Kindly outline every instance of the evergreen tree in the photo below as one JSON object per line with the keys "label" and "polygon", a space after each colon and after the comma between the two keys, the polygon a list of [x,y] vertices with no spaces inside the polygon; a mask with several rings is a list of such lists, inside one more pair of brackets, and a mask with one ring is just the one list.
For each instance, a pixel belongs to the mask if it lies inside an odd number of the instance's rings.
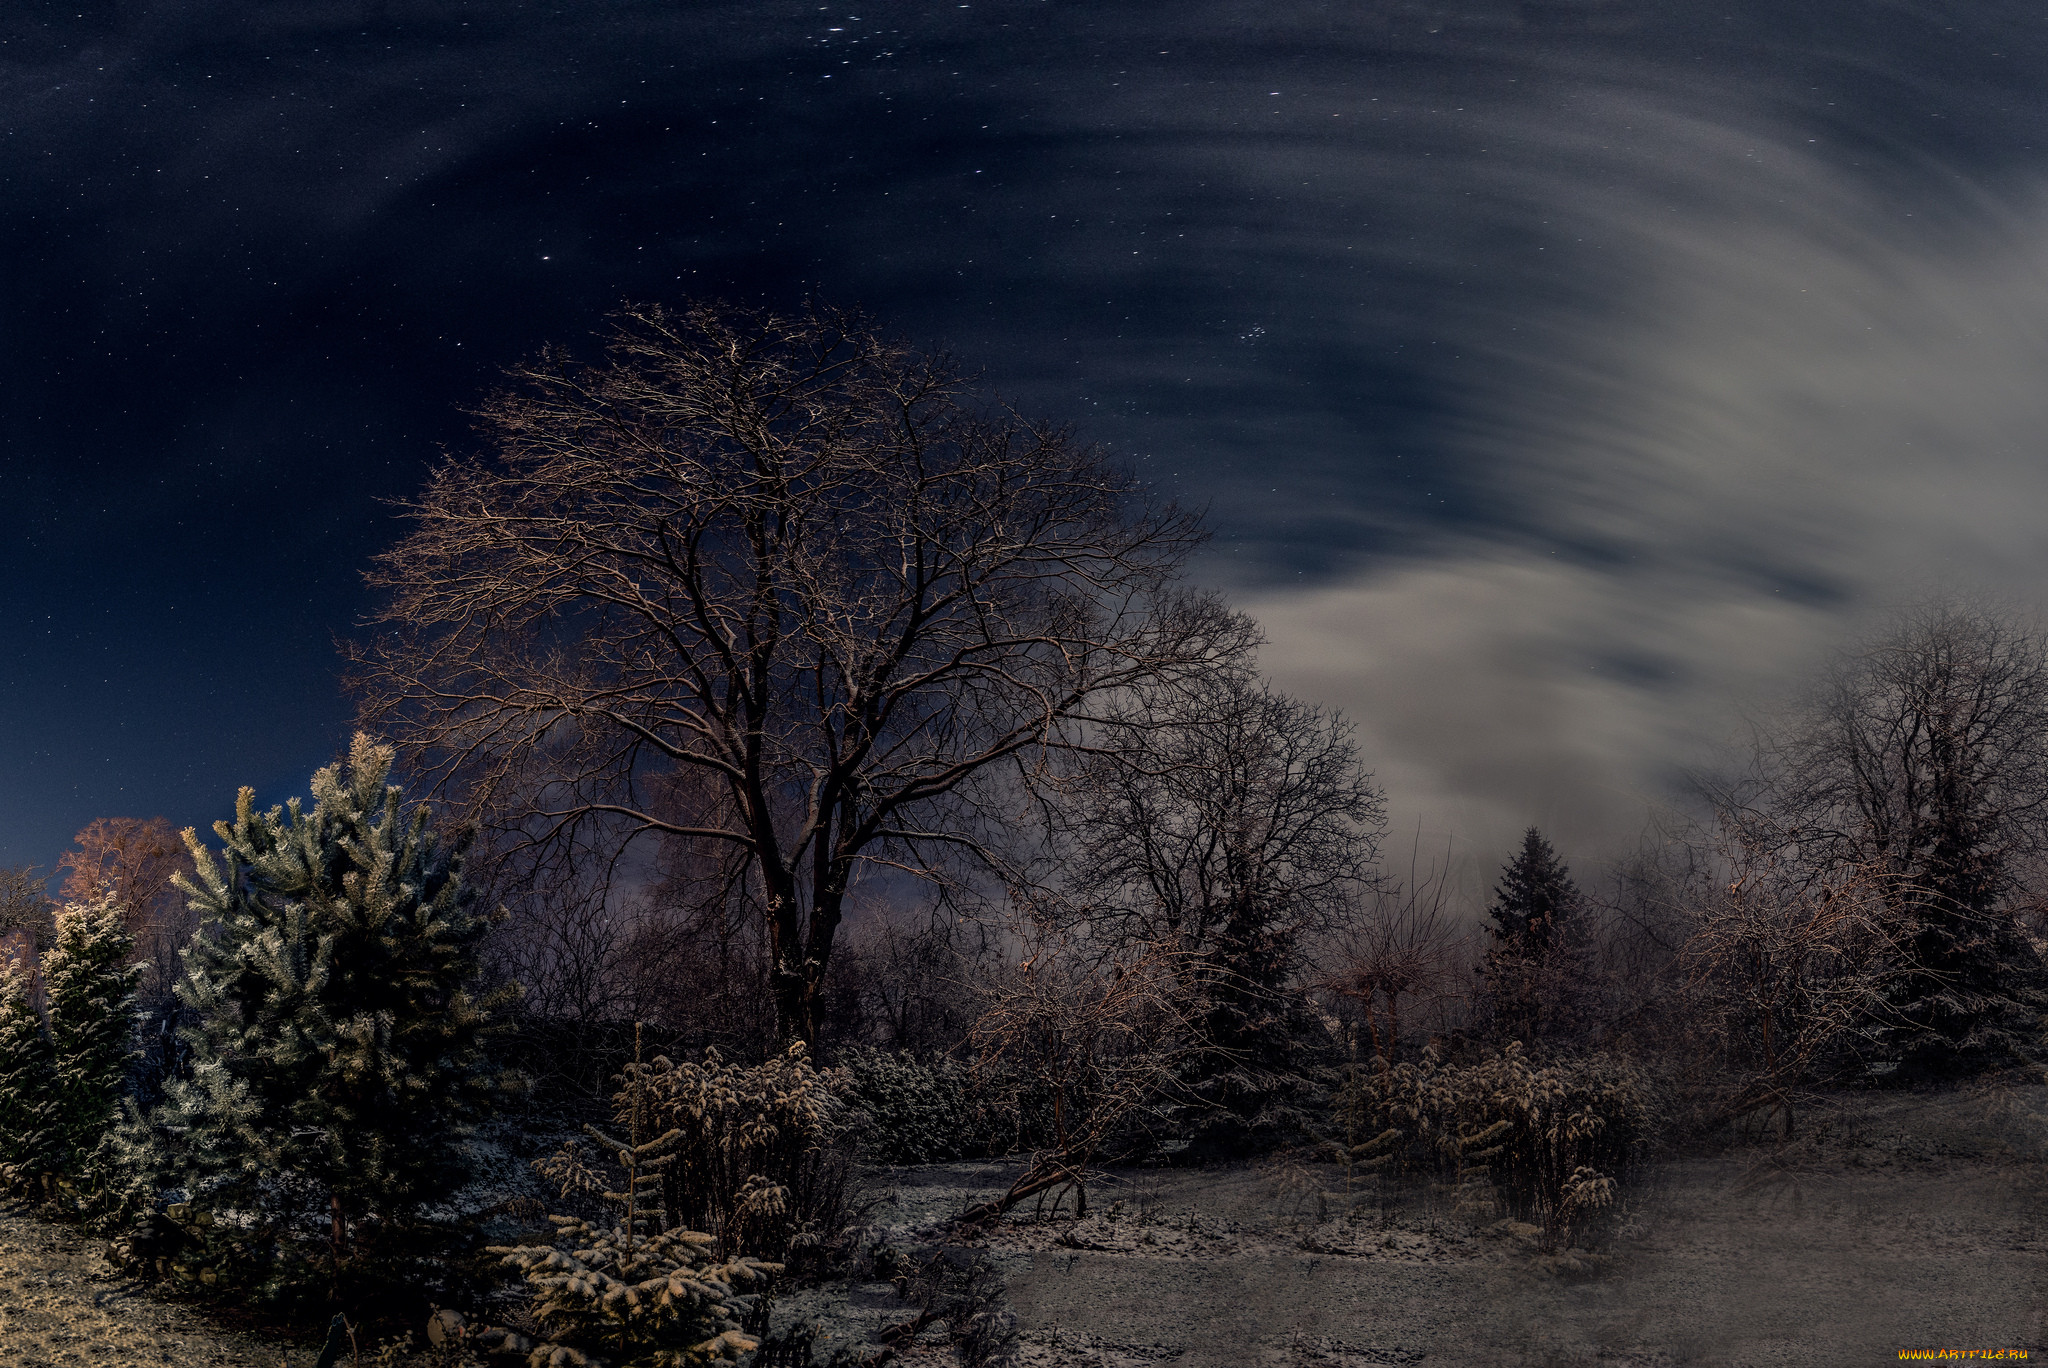
{"label": "evergreen tree", "polygon": [[1577,911],[1582,898],[1565,864],[1537,828],[1526,830],[1521,851],[1505,865],[1488,913],[1495,924],[1488,929],[1500,947],[1519,953],[1541,952],[1552,945],[1561,927]]}
{"label": "evergreen tree", "polygon": [[1313,1038],[1314,1028],[1301,995],[1287,991],[1297,963],[1295,937],[1261,900],[1249,896],[1231,909],[1202,964],[1197,985],[1204,1002],[1195,1019],[1204,1048],[1191,1055],[1186,1081],[1189,1093],[1209,1107],[1193,1116],[1188,1150],[1200,1160],[1257,1151],[1287,1141],[1303,1123],[1299,1108],[1313,1088],[1304,1074],[1304,1043]]}
{"label": "evergreen tree", "polygon": [[54,946],[44,960],[51,1066],[51,1124],[55,1158],[62,1174],[83,1177],[93,1154],[117,1114],[132,1057],[137,983],[145,969],[132,961],[135,941],[126,928],[124,909],[109,897],[66,905],[56,912]]}
{"label": "evergreen tree", "polygon": [[54,1128],[54,1065],[49,1041],[35,1002],[35,971],[26,957],[12,961],[0,960],[0,1187],[19,1191],[37,1184],[58,1166]]}
{"label": "evergreen tree", "polygon": [[1486,1000],[1497,1033],[1533,1045],[1574,1025],[1573,925],[1582,899],[1566,865],[1536,827],[1526,830],[1521,850],[1505,864],[1487,913],[1493,923],[1487,928],[1494,941],[1480,968],[1486,979]]}
{"label": "evergreen tree", "polygon": [[176,1185],[191,1194],[190,1212],[233,1211],[281,1240],[292,1223],[317,1214],[328,1232],[321,1260],[337,1271],[378,1227],[407,1220],[452,1193],[463,1179],[462,1140],[504,1085],[485,1057],[491,999],[471,996],[485,920],[475,915],[460,873],[468,834],[450,843],[437,838],[424,805],[402,812],[400,789],[386,785],[393,751],[358,734],[348,762],[316,773],[310,814],[299,801],[258,814],[251,789],[240,790],[234,820],[214,825],[224,847],[216,857],[188,830],[197,876],[182,882],[202,923],[185,955],[179,997],[198,1019],[187,1035],[194,1061],[191,1078],[170,1082],[163,1105],[146,1118],[133,1111],[113,1143],[124,1163],[144,1176],[144,1198]]}
{"label": "evergreen tree", "polygon": [[2013,912],[1960,879],[1951,883],[1937,865],[1924,887],[1907,886],[1897,898],[1907,954],[1891,994],[1894,1004],[1878,1036],[1899,1052],[1899,1075],[1906,1080],[1956,1077],[2039,1056],[2041,1023],[2048,1018],[2048,996],[2042,959]]}

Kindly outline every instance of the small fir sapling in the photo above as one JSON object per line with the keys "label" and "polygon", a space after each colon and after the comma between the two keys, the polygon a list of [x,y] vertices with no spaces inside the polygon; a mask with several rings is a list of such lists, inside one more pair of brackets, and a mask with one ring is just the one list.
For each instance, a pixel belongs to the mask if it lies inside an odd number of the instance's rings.
{"label": "small fir sapling", "polygon": [[[180,881],[201,917],[177,992],[198,1021],[188,1032],[193,1076],[169,1083],[163,1105],[145,1117],[133,1108],[108,1141],[112,1156],[131,1177],[128,1206],[147,1213],[165,1188],[187,1189],[180,1233],[157,1231],[165,1243],[203,1246],[183,1262],[196,1278],[239,1258],[229,1282],[257,1276],[271,1292],[311,1286],[310,1255],[337,1277],[368,1236],[420,1218],[464,1181],[462,1139],[508,1085],[484,1053],[496,996],[471,996],[486,920],[475,913],[461,874],[467,834],[448,843],[436,835],[424,804],[404,812],[399,788],[387,784],[393,751],[358,734],[348,761],[316,774],[310,813],[299,800],[260,814],[245,787],[233,820],[214,825],[224,847],[216,856],[187,831],[197,877]],[[138,1262],[151,1261],[146,1239],[133,1243]],[[319,1245],[307,1240],[314,1220],[325,1230]]]}
{"label": "small fir sapling", "polygon": [[1374,1135],[1368,1122],[1374,1094],[1367,1077],[1361,1072],[1356,1036],[1347,1032],[1348,1063],[1343,1082],[1334,1100],[1343,1129],[1342,1139],[1312,1127],[1307,1130],[1324,1157],[1338,1163],[1344,1171],[1343,1193],[1319,1193],[1319,1201],[1338,1200],[1347,1218],[1355,1214],[1358,1181],[1363,1175],[1385,1173],[1399,1164],[1405,1133],[1398,1127],[1384,1126]]}
{"label": "small fir sapling", "polygon": [[523,1273],[533,1292],[532,1314],[552,1338],[530,1352],[529,1363],[550,1368],[674,1368],[736,1360],[759,1347],[740,1323],[750,1297],[735,1288],[765,1289],[782,1266],[743,1256],[716,1262],[711,1235],[679,1228],[657,1229],[656,1195],[685,1135],[673,1127],[646,1141],[641,1139],[649,1111],[638,1024],[634,1065],[627,1080],[627,1137],[621,1141],[590,1125],[585,1131],[624,1171],[624,1183],[612,1190],[578,1144],[534,1166],[563,1189],[594,1192],[622,1208],[622,1220],[606,1229],[576,1216],[550,1216],[557,1235],[548,1246],[494,1246],[489,1250]]}

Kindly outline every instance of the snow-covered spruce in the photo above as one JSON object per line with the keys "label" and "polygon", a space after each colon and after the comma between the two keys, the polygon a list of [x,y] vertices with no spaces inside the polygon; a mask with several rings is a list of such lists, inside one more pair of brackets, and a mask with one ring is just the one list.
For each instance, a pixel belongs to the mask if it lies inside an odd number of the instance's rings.
{"label": "snow-covered spruce", "polygon": [[54,1130],[54,1066],[49,1041],[35,1004],[33,971],[24,963],[0,963],[0,1188],[18,1191],[37,1183],[57,1166],[57,1151]]}
{"label": "snow-covered spruce", "polygon": [[118,903],[102,899],[65,905],[56,912],[51,946],[41,961],[42,1011],[38,1011],[35,970],[25,963],[9,965],[0,975],[0,1184],[50,1199],[76,1191],[93,1165],[95,1151],[116,1114],[131,1056],[136,984],[143,969],[131,962],[134,948]]}
{"label": "snow-covered spruce", "polygon": [[96,1187],[104,1177],[104,1162],[96,1152],[118,1112],[133,1054],[137,990],[145,966],[134,962],[134,939],[127,929],[122,906],[109,897],[62,906],[56,914],[54,944],[43,963],[52,1064],[51,1125],[59,1175],[65,1179],[88,1180]]}
{"label": "snow-covered spruce", "polygon": [[[129,1207],[147,1213],[166,1189],[184,1188],[192,1201],[171,1209],[185,1246],[167,1261],[199,1282],[234,1282],[261,1266],[266,1279],[289,1281],[308,1258],[336,1271],[358,1251],[364,1237],[442,1200],[463,1181],[461,1141],[505,1084],[483,1050],[494,999],[471,996],[485,920],[475,914],[460,875],[466,838],[440,840],[423,805],[403,812],[399,788],[386,784],[394,752],[358,734],[349,761],[315,774],[311,813],[299,801],[258,814],[251,789],[240,790],[234,820],[214,824],[224,847],[216,857],[188,830],[197,878],[180,880],[202,924],[186,952],[177,996],[198,1018],[185,1035],[194,1055],[192,1077],[170,1083],[163,1104],[145,1117],[132,1109],[109,1140],[110,1155],[130,1177]],[[216,1228],[231,1230],[238,1257],[268,1246],[248,1267],[228,1269]],[[128,1246],[137,1264],[166,1258],[145,1242]]]}

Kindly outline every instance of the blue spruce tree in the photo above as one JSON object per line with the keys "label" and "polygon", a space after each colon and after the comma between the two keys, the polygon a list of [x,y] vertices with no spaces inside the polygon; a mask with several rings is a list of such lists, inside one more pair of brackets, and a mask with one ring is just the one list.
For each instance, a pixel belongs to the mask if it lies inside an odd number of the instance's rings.
{"label": "blue spruce tree", "polygon": [[[376,1263],[381,1243],[451,1194],[464,1178],[463,1140],[506,1084],[485,1053],[494,997],[475,997],[479,943],[487,928],[460,876],[467,837],[442,842],[423,805],[403,812],[399,788],[386,784],[394,752],[358,734],[348,762],[316,773],[311,813],[299,801],[258,814],[251,789],[240,790],[234,820],[214,824],[224,848],[216,856],[187,831],[197,877],[181,882],[202,922],[185,956],[178,996],[198,1019],[186,1036],[194,1059],[190,1078],[170,1082],[163,1104],[147,1116],[132,1113],[113,1144],[140,1182],[129,1195],[150,1204],[167,1189],[183,1188],[190,1201],[168,1209],[180,1228],[128,1243],[137,1263],[158,1261],[196,1282],[299,1294],[318,1280],[320,1264],[335,1280],[358,1258]],[[211,1232],[235,1230],[233,1245]],[[309,1246],[309,1225],[325,1236]]]}

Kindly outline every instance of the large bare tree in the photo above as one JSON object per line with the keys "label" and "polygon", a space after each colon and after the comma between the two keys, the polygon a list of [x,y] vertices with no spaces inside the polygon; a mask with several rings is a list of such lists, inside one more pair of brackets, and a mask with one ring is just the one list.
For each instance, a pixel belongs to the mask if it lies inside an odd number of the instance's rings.
{"label": "large bare tree", "polygon": [[1274,1127],[1303,1088],[1291,1037],[1313,1021],[1294,994],[1307,940],[1348,923],[1357,898],[1369,885],[1384,813],[1383,799],[1357,755],[1343,717],[1279,693],[1254,674],[1247,663],[1173,688],[1141,691],[1100,732],[1104,745],[1074,768],[1061,788],[1053,850],[1061,871],[1042,910],[1066,925],[1084,924],[1103,943],[1162,946],[1175,951],[1207,1053],[1190,1064],[1200,1077],[1194,1095],[1212,1106],[1195,1141],[1206,1152],[1249,1144],[1251,1132]]}
{"label": "large bare tree", "polygon": [[[584,367],[555,352],[513,372],[514,385],[479,411],[489,455],[448,460],[407,510],[414,530],[376,562],[369,579],[389,594],[373,635],[350,649],[364,720],[399,741],[415,768],[531,848],[573,839],[591,847],[650,835],[730,844],[748,860],[769,939],[779,1029],[809,1040],[847,891],[862,866],[887,865],[926,875],[951,859],[996,860],[981,789],[997,771],[1028,773],[1060,748],[1086,743],[1094,710],[1131,688],[1170,682],[1242,650],[1246,626],[1211,599],[1179,588],[1179,571],[1202,534],[1196,515],[1147,504],[1136,478],[1069,434],[979,400],[953,361],[882,339],[865,320],[816,307],[794,319],[701,304],[677,315],[651,306],[616,314],[602,362]],[[675,781],[689,770],[712,775],[711,787]]]}
{"label": "large bare tree", "polygon": [[1842,869],[1883,890],[1889,932],[1900,948],[1891,993],[1896,1011],[1890,1035],[1909,1072],[1946,1072],[1991,1063],[2026,1047],[2015,1032],[2044,1000],[2033,982],[2039,962],[2014,915],[2026,896],[2021,873],[2048,851],[2048,639],[2012,614],[1951,598],[1935,598],[1902,610],[1885,629],[1832,661],[1805,707],[1764,736],[1748,786],[1716,794],[1722,824],[1732,827],[1745,849],[1819,869]]}

